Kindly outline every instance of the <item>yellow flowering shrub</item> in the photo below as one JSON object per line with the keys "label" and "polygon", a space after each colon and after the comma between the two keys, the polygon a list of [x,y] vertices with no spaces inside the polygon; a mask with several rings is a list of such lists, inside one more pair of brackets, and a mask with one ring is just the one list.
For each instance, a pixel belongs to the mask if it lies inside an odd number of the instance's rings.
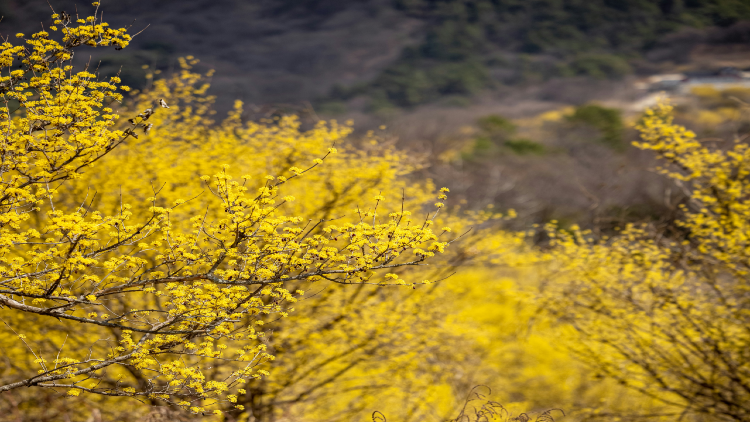
{"label": "yellow flowering shrub", "polygon": [[673,225],[666,227],[630,225],[613,238],[596,240],[588,233],[574,228],[572,232],[549,231],[553,238],[547,288],[547,308],[574,326],[569,346],[599,373],[689,413],[709,415],[716,420],[748,420],[750,416],[750,368],[748,364],[750,345],[750,286],[747,281],[750,252],[750,147],[738,140],[726,146],[709,145],[698,140],[694,133],[673,123],[671,105],[662,104],[646,113],[638,127],[642,140],[635,146],[654,151],[665,165],[660,170],[682,188],[686,198],[679,207],[680,215]]}
{"label": "yellow flowering shrub", "polygon": [[[395,177],[404,169],[391,163],[399,155],[385,147],[357,153],[336,147],[349,133],[349,126],[321,123],[304,132],[293,117],[257,123],[242,122],[240,105],[222,124],[212,125],[209,98],[186,62],[181,74],[136,97],[134,115],[125,123],[119,117],[123,87],[116,76],[103,83],[90,71],[72,72],[72,51],[80,46],[125,48],[130,38],[124,29],[112,30],[95,15],[74,22],[65,14],[52,16],[62,35],[59,42],[43,31],[24,39],[25,45],[2,44],[0,68],[9,70],[0,80],[0,94],[4,100],[0,200],[0,314],[4,327],[4,357],[1,393],[27,387],[67,390],[71,398],[81,394],[137,397],[154,403],[162,401],[195,413],[207,412],[209,407],[235,403],[244,383],[268,375],[262,364],[274,359],[265,326],[288,313],[312,282],[412,286],[429,282],[396,274],[399,268],[425,265],[446,248],[455,235],[432,227],[448,191],[442,189],[432,210],[405,198],[407,193],[432,190],[430,184],[381,194],[359,180],[376,175]],[[338,166],[362,170],[362,174],[335,178]],[[335,198],[346,194],[347,203]]]}

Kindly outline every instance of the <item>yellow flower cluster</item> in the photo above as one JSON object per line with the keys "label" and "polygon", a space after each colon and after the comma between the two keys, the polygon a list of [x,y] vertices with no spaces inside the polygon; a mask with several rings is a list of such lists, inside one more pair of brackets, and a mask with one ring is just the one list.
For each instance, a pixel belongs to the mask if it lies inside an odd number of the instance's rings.
{"label": "yellow flower cluster", "polygon": [[747,365],[747,351],[750,346],[750,285],[746,282],[750,263],[750,150],[745,142],[736,141],[727,148],[712,147],[698,140],[695,134],[673,122],[671,105],[663,103],[645,114],[638,126],[642,139],[636,146],[656,153],[665,165],[661,170],[686,194],[675,222],[668,230],[650,225],[626,227],[613,238],[594,239],[591,234],[574,228],[568,233],[549,226],[553,247],[550,253],[546,308],[575,327],[568,344],[600,373],[667,403],[679,405],[687,410],[707,414],[722,414],[732,420],[746,420],[750,415],[750,370]]}
{"label": "yellow flower cluster", "polygon": [[[450,227],[433,233],[436,210],[422,218],[412,218],[404,195],[394,202],[379,194],[370,209],[349,203],[348,212],[331,215],[329,194],[361,198],[369,188],[354,180],[332,177],[337,164],[353,160],[361,178],[397,178],[399,170],[391,163],[400,156],[389,148],[356,152],[333,147],[351,132],[350,126],[321,122],[305,133],[295,117],[243,123],[241,103],[223,124],[214,126],[201,77],[189,71],[195,60],[182,61],[183,70],[169,84],[157,81],[154,91],[139,94],[137,115],[124,124],[111,104],[121,101],[124,88],[116,76],[105,82],[86,70],[74,74],[71,63],[74,48],[82,45],[126,47],[130,37],[122,30],[113,30],[94,16],[74,22],[66,14],[52,16],[62,33],[62,41],[54,41],[47,32],[37,32],[22,46],[2,45],[0,68],[10,70],[0,81],[0,93],[6,101],[18,101],[20,112],[0,108],[3,135],[0,194],[0,303],[11,326],[32,317],[41,328],[55,322],[80,324],[76,331],[51,329],[75,338],[81,349],[35,351],[38,374],[17,374],[17,380],[0,386],[0,392],[29,386],[67,388],[71,397],[85,392],[113,396],[142,396],[165,401],[197,413],[216,403],[235,403],[240,385],[269,374],[258,366],[273,359],[263,324],[288,315],[307,284],[325,280],[342,284],[420,284],[403,280],[395,269],[421,265],[446,249]],[[327,184],[329,191],[315,195],[293,186],[302,178]],[[168,170],[168,180],[158,186],[144,173],[152,162],[159,171]],[[280,162],[258,162],[258,151],[276,150]],[[149,382],[123,382],[123,366]],[[250,171],[238,181],[228,171],[235,167]],[[217,359],[227,363],[218,375],[211,369]],[[123,194],[142,203],[136,208],[124,203]],[[43,355],[54,352],[54,367],[47,367]],[[438,194],[437,210],[444,206],[446,188]],[[141,153],[150,156],[133,165],[127,161]],[[189,189],[203,189],[208,195],[195,194]],[[19,61],[22,69],[10,71]],[[381,211],[386,205],[398,211]],[[119,148],[129,138],[128,148]]]}

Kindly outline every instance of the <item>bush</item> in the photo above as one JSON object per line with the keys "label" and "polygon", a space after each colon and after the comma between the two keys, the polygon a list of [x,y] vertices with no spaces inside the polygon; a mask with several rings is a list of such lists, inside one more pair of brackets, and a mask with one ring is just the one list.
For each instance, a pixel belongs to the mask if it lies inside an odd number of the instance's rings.
{"label": "bush", "polygon": [[504,145],[516,154],[521,155],[543,155],[546,151],[544,146],[529,139],[521,138],[522,139],[510,140],[506,141]]}
{"label": "bush", "polygon": [[370,86],[366,91],[373,98],[377,97],[381,90],[385,95],[385,99],[399,106],[408,107],[436,100],[442,96],[451,95],[471,95],[476,93],[488,84],[489,78],[485,67],[477,61],[434,63],[430,66],[413,63],[400,63],[385,70]]}
{"label": "bush", "polygon": [[575,111],[568,119],[571,123],[586,125],[594,128],[601,132],[600,142],[616,150],[623,150],[626,146],[623,141],[623,137],[624,125],[622,121],[621,112],[616,109],[608,108],[593,104],[589,104],[578,107]]}
{"label": "bush", "polygon": [[502,116],[498,115],[488,115],[477,120],[478,125],[483,131],[491,133],[504,132],[508,134],[513,134],[517,130],[516,125],[506,118]]}
{"label": "bush", "polygon": [[614,55],[604,54],[587,54],[576,57],[570,64],[569,67],[574,74],[584,76],[589,76],[600,79],[615,78],[620,78],[629,74],[632,70],[627,61],[620,57]]}

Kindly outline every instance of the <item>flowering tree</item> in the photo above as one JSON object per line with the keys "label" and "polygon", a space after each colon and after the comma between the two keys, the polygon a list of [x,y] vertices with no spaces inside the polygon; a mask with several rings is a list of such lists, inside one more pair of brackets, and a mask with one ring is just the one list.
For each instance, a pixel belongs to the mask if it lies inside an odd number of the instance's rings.
{"label": "flowering tree", "polygon": [[[26,44],[15,46],[7,41],[0,46],[4,75],[0,79],[2,143],[0,198],[0,299],[2,324],[16,336],[2,341],[10,361],[0,393],[24,387],[67,389],[70,396],[88,393],[109,396],[131,396],[149,401],[164,401],[198,413],[219,402],[233,403],[246,381],[266,375],[257,365],[274,358],[267,350],[263,323],[288,315],[286,305],[302,297],[304,282],[326,281],[344,284],[415,285],[402,279],[395,269],[424,264],[451,243],[430,228],[448,189],[441,190],[437,210],[420,219],[412,219],[402,199],[393,212],[380,214],[384,196],[375,196],[371,207],[337,215],[336,225],[322,207],[317,220],[291,214],[295,198],[282,190],[319,170],[338,153],[333,143],[348,133],[342,128],[317,125],[312,137],[330,142],[325,152],[301,166],[292,165],[260,177],[246,175],[235,181],[227,165],[214,162],[214,176],[201,176],[206,194],[167,203],[164,186],[141,175],[139,182],[151,192],[141,205],[130,207],[120,191],[102,190],[114,200],[95,207],[96,185],[81,197],[80,182],[103,168],[107,156],[138,146],[137,139],[158,133],[159,115],[171,107],[165,99],[152,98],[125,124],[112,104],[121,101],[125,88],[115,76],[104,82],[88,69],[75,73],[71,62],[74,50],[84,46],[125,48],[131,38],[125,29],[112,29],[95,14],[82,20],[54,13],[51,34],[61,34],[59,42],[45,30],[23,38]],[[280,135],[275,124],[239,128],[257,136]],[[187,122],[201,110],[185,108],[182,122]],[[167,163],[180,157],[157,157]]]}
{"label": "flowering tree", "polygon": [[552,272],[547,286],[548,308],[571,323],[575,330],[571,346],[586,361],[600,372],[646,394],[682,408],[685,413],[694,412],[713,415],[719,420],[747,421],[750,415],[750,286],[747,281],[750,267],[750,206],[750,146],[738,140],[726,148],[710,147],[696,139],[695,134],[673,123],[671,106],[664,104],[646,113],[639,127],[643,141],[636,144],[640,148],[655,151],[666,166],[660,170],[684,190],[686,201],[680,206],[681,216],[666,236],[652,227],[629,226],[614,238],[597,240],[577,229],[570,233],[553,231]]}

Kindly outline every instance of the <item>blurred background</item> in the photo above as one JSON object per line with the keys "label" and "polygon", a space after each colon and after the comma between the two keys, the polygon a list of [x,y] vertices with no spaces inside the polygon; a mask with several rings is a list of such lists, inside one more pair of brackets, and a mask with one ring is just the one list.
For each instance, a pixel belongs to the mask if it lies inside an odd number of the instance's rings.
{"label": "blurred background", "polygon": [[[104,18],[114,26],[130,26],[132,34],[144,30],[124,52],[91,49],[91,57],[77,57],[107,75],[119,72],[124,82],[133,88],[147,88],[151,80],[175,71],[178,57],[193,56],[201,61],[197,69],[216,69],[209,92],[216,96],[219,115],[227,111],[235,99],[244,100],[250,118],[278,113],[296,113],[314,119],[353,119],[360,134],[383,125],[394,142],[424,160],[421,176],[433,177],[438,185],[450,180],[458,195],[475,208],[489,204],[518,210],[525,220],[541,222],[551,219],[616,227],[624,220],[665,215],[665,190],[651,174],[641,171],[651,164],[629,146],[634,137],[632,121],[664,91],[678,100],[680,115],[701,114],[689,124],[699,131],[741,132],[746,123],[734,111],[747,92],[750,82],[750,2],[743,0],[502,0],[166,0],[155,2],[136,0],[104,1]],[[51,12],[46,1],[1,0],[2,35],[37,29]],[[82,5],[70,0],[52,1],[55,10],[72,13]],[[729,85],[738,92],[721,93]]]}

